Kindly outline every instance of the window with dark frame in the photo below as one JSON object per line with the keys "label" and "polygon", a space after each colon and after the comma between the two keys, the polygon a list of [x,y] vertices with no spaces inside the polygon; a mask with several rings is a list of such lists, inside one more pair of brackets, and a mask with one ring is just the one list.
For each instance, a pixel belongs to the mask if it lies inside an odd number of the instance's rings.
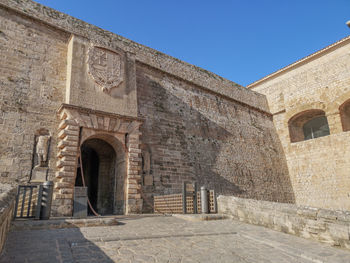
{"label": "window with dark frame", "polygon": [[327,119],[325,116],[321,116],[313,118],[312,119],[308,121],[303,125],[304,139],[307,140],[325,136],[330,135],[330,132]]}

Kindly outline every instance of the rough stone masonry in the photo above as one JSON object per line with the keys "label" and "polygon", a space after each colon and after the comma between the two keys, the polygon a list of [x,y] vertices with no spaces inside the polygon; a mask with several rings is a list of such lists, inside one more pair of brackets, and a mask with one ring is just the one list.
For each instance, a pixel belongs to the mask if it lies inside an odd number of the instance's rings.
{"label": "rough stone masonry", "polygon": [[195,181],[212,189],[218,193],[269,201],[295,202],[285,158],[264,96],[205,70],[194,66],[34,2],[18,0],[0,0],[0,7],[0,161],[1,183],[40,182],[46,180],[54,180],[53,216],[71,216],[74,186],[80,184],[82,170],[91,190],[89,196],[98,212],[120,214],[150,212],[151,208],[144,199],[152,200],[154,194],[179,193],[183,180]]}

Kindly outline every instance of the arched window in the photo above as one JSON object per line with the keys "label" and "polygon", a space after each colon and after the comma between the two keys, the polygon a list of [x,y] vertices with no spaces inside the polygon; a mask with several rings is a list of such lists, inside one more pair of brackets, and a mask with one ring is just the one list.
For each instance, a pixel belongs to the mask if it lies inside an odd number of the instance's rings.
{"label": "arched window", "polygon": [[330,133],[327,119],[324,111],[320,110],[309,110],[304,112],[303,112],[296,115],[291,118],[288,123],[291,142],[297,142],[316,138],[329,135]]}
{"label": "arched window", "polygon": [[329,135],[330,134],[327,119],[325,116],[318,116],[320,117],[315,117],[312,119],[308,121],[303,125],[304,139],[306,140],[320,137]]}
{"label": "arched window", "polygon": [[348,100],[339,107],[339,109],[341,120],[343,131],[350,131],[350,100]]}

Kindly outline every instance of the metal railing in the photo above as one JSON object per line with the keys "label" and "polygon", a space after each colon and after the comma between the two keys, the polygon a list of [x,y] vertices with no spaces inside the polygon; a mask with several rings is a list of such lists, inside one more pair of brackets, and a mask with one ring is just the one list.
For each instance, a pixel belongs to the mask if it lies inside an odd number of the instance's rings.
{"label": "metal railing", "polygon": [[39,218],[40,216],[40,208],[42,192],[42,185],[19,185],[18,187],[15,206],[14,213],[14,219],[19,218]]}
{"label": "metal railing", "polygon": [[53,184],[51,181],[47,181],[42,184],[38,185],[19,185],[18,187],[15,205],[14,214],[14,219],[21,218],[49,219],[51,209],[52,191]]}

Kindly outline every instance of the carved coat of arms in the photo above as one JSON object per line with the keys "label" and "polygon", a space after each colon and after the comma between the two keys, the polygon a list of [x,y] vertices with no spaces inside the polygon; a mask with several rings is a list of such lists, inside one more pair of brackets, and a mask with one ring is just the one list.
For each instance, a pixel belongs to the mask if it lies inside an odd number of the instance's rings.
{"label": "carved coat of arms", "polygon": [[89,51],[88,65],[89,69],[89,73],[95,81],[102,89],[102,91],[108,94],[110,93],[111,89],[116,88],[123,82],[124,78],[124,68],[123,57],[119,54],[103,48],[99,47],[92,47]]}

